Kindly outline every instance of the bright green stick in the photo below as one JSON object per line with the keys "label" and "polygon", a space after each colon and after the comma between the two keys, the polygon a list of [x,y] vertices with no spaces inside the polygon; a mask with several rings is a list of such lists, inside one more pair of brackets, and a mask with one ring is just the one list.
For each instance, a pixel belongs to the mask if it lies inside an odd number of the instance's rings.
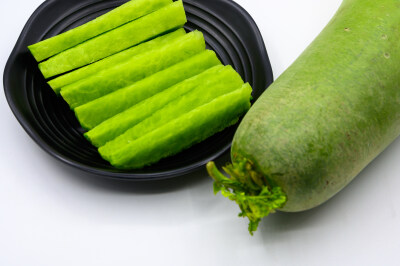
{"label": "bright green stick", "polygon": [[211,67],[221,64],[215,53],[209,50],[203,52],[188,59],[152,75],[125,88],[121,89],[78,107],[74,111],[83,128],[87,129],[91,129],[108,119],[122,112],[136,104],[174,85],[189,78],[197,75]]}
{"label": "bright green stick", "polygon": [[104,145],[101,151],[105,154],[110,154],[122,149],[127,145],[143,136],[172,121],[181,115],[191,111],[196,108],[208,103],[218,97],[231,92],[243,85],[243,82],[240,76],[231,66],[228,66],[223,68],[211,78],[206,80],[197,87],[181,97],[175,99],[146,119],[133,127],[120,136]]}
{"label": "bright green stick", "polygon": [[49,84],[56,93],[59,94],[61,88],[80,80],[86,78],[103,70],[112,67],[130,59],[132,57],[142,53],[151,51],[156,48],[163,45],[168,43],[173,40],[186,34],[185,29],[180,29],[173,32],[159,37],[150,41],[143,43],[113,55],[105,58],[92,64],[88,65],[49,81]]}
{"label": "bright green stick", "polygon": [[85,24],[61,34],[32,45],[28,47],[35,58],[38,62],[48,58],[68,49],[96,36],[120,26],[126,23],[148,14],[162,7],[172,3],[172,0],[132,0],[97,18]]}
{"label": "bright green stick", "polygon": [[236,123],[240,117],[250,108],[251,89],[250,85],[246,84],[241,88],[228,94],[221,96],[209,103],[197,108],[190,112],[185,114],[144,136],[132,142],[114,153],[106,153],[103,147],[99,149],[100,154],[116,168],[125,169],[139,169],[157,162],[163,158],[174,155],[187,148],[206,139],[227,127]]}
{"label": "bright green stick", "polygon": [[105,33],[58,54],[44,62],[39,64],[40,69],[45,78],[49,78],[86,65],[92,63],[123,50],[152,38],[168,31],[182,27],[186,22],[186,17],[182,1],[177,1],[150,14],[126,24],[120,27]]}
{"label": "bright green stick", "polygon": [[111,68],[105,70],[89,77],[67,86],[61,89],[61,94],[72,109],[122,88],[130,85],[168,67],[186,59],[205,50],[205,43],[203,35],[199,31],[195,31],[178,38],[170,43],[150,52],[141,54],[132,58],[128,61]]}
{"label": "bright green stick", "polygon": [[208,80],[213,79],[215,80],[215,76],[225,67],[220,65],[207,70],[200,74],[184,81],[145,100],[125,111],[105,121],[85,134],[86,138],[91,141],[94,146],[99,147],[116,138],[137,124],[149,117],[154,113],[162,108],[170,102],[177,98],[178,98],[192,90]]}

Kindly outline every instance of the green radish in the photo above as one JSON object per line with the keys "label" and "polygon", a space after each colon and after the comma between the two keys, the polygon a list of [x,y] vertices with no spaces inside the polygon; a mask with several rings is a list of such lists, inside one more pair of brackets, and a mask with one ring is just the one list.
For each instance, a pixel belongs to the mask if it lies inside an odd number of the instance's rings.
{"label": "green radish", "polygon": [[113,67],[104,70],[96,74],[62,88],[60,92],[65,101],[69,104],[72,109],[122,88],[123,88],[166,68],[182,61],[205,50],[205,41],[202,33],[198,31],[194,31],[176,39],[165,45],[155,50],[137,55],[129,60]]}
{"label": "green radish", "polygon": [[215,179],[214,188],[238,203],[242,211],[241,216],[250,218],[249,232],[255,231],[261,218],[276,210],[291,212],[303,211],[319,206],[334,196],[348,184],[378,155],[400,135],[400,2],[396,0],[344,0],[338,12],[318,37],[304,52],[259,99],[244,118],[235,135],[231,152],[233,164],[225,168],[232,178],[227,178],[218,171],[212,162],[208,164],[209,173]]}
{"label": "green radish", "polygon": [[112,154],[123,148],[130,143],[177,118],[177,117],[205,104],[222,95],[232,92],[245,83],[237,72],[231,66],[227,66],[220,69],[220,71],[197,86],[187,93],[171,101],[162,108],[155,112],[149,117],[125,132],[124,134],[109,142],[102,148],[103,154]]}
{"label": "green radish", "polygon": [[52,80],[48,82],[51,87],[55,92],[56,94],[60,93],[61,88],[97,73],[105,69],[112,67],[130,59],[130,58],[139,54],[151,51],[159,47],[172,41],[173,40],[186,34],[185,29],[180,29],[173,32],[159,37],[150,41],[143,43],[126,50],[120,52],[114,55],[105,58],[92,64],[83,67],[69,73],[63,75]]}
{"label": "green radish", "polygon": [[147,99],[119,114],[105,121],[93,129],[85,133],[85,137],[96,147],[100,147],[116,138],[131,128],[149,117],[169,103],[185,94],[204,83],[213,80],[214,83],[218,78],[218,74],[224,69],[224,65],[219,65],[205,71],[194,77],[190,78],[171,87]]}
{"label": "green radish", "polygon": [[103,146],[99,150],[100,154],[114,166],[121,169],[138,169],[157,162],[161,159],[175,154],[191,146],[204,140],[227,127],[236,123],[239,119],[250,107],[250,101],[252,88],[246,83],[243,87],[232,92],[219,97],[210,102],[195,109],[162,126],[127,145],[123,148],[112,154],[103,154]]}
{"label": "green radish", "polygon": [[177,1],[152,13],[114,29],[60,53],[39,64],[40,69],[45,78],[49,78],[92,63],[157,36],[166,32],[182,27],[186,22],[186,17],[182,1]]}
{"label": "green radish", "polygon": [[97,18],[85,24],[61,34],[32,45],[28,47],[31,52],[37,61],[39,62],[75,46],[85,41],[122,25],[126,23],[148,14],[164,6],[172,3],[172,0],[154,0],[150,1],[146,0],[132,0]]}
{"label": "green radish", "polygon": [[120,113],[146,99],[182,81],[197,75],[206,70],[221,63],[213,51],[207,50],[179,63],[137,82],[130,86],[120,89],[114,92],[80,106],[74,109],[76,116],[84,129],[92,129],[106,120]]}

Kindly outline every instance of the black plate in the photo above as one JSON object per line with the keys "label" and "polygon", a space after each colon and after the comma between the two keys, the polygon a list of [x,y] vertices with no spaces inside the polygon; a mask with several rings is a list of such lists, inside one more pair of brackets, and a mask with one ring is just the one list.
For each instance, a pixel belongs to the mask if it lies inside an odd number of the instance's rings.
{"label": "black plate", "polygon": [[[4,73],[4,83],[5,95],[12,110],[19,122],[36,143],[51,155],[69,165],[88,172],[109,177],[137,180],[162,179],[173,177],[189,173],[203,166],[209,161],[215,159],[230,148],[236,126],[232,127],[189,149],[173,157],[163,160],[157,164],[141,170],[129,171],[116,170],[100,157],[96,149],[82,137],[83,130],[79,125],[74,115],[63,100],[56,97],[38,70],[37,64],[28,51],[27,46],[80,25],[122,4],[127,1],[103,0],[48,0],[39,7],[27,22],[7,63]],[[188,21],[185,28],[189,30],[199,29],[204,33],[208,47],[215,51],[224,64],[230,64],[240,73],[244,80],[250,83],[254,90],[253,96],[256,100],[273,81],[272,71],[262,37],[254,21],[246,11],[231,0],[184,0]]]}

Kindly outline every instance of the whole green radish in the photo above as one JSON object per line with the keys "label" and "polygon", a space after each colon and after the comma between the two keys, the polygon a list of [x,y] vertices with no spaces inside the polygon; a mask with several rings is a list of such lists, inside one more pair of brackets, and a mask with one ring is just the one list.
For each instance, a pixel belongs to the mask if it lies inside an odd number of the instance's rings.
{"label": "whole green radish", "polygon": [[239,127],[234,139],[231,153],[233,164],[224,168],[231,178],[226,177],[220,173],[212,162],[207,165],[210,174],[215,180],[214,186],[215,192],[222,191],[223,195],[238,203],[242,211],[241,216],[250,218],[249,229],[251,233],[256,230],[260,220],[275,210],[290,212],[298,212],[313,208],[327,201],[345,187],[379,154],[400,135],[400,0],[344,0],[337,13],[319,36],[259,99],[250,110]]}

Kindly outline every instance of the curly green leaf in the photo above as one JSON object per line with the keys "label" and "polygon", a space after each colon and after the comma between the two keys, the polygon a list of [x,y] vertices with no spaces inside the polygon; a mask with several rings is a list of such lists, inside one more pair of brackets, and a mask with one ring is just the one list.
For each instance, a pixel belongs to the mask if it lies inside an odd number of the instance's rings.
{"label": "curly green leaf", "polygon": [[223,168],[224,170],[230,177],[226,176],[219,171],[214,162],[209,162],[207,165],[208,174],[214,179],[214,192],[216,195],[219,191],[224,196],[237,203],[241,210],[240,217],[246,217],[250,220],[249,227],[249,231],[252,236],[257,229],[260,221],[263,218],[283,207],[287,200],[287,196],[280,187],[271,187],[264,176],[255,171],[252,163],[247,160],[241,160],[236,163],[230,164]]}

